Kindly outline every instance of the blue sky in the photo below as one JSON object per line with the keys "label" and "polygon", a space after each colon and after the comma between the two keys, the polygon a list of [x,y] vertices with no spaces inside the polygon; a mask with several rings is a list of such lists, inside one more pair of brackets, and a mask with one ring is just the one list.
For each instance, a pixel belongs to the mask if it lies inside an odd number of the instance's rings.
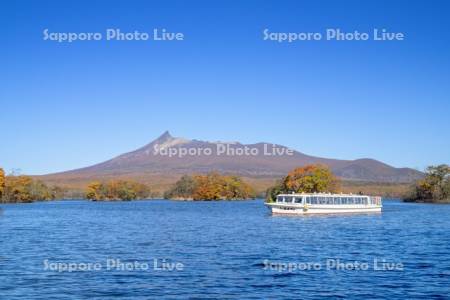
{"label": "blue sky", "polygon": [[[2,39],[0,50],[0,125],[2,132],[0,163],[7,171],[16,168],[27,174],[41,174],[86,166],[108,159],[146,144],[166,130],[177,136],[207,140],[236,140],[246,143],[265,141],[285,145],[310,155],[346,159],[370,157],[398,167],[405,166],[422,169],[429,164],[450,163],[450,18],[450,5],[444,1],[125,1],[21,1],[2,1],[0,5],[0,32]],[[405,33],[405,41],[378,42],[372,41],[317,41],[289,43],[264,42],[262,31],[266,28],[274,32],[322,32],[328,28],[340,28],[345,31],[371,32],[375,28]],[[103,32],[108,28],[119,28],[123,31],[151,31],[155,28],[184,33],[186,40],[177,42],[133,41],[99,41],[60,43],[42,40],[45,28],[52,32]]]}

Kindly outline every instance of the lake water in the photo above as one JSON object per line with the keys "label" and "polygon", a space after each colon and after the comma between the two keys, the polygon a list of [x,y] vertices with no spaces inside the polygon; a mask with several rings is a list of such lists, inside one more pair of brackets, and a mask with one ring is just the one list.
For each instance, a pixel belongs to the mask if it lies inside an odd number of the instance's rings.
{"label": "lake water", "polygon": [[[118,202],[61,201],[40,203],[0,205],[0,299],[148,299],[155,298],[184,299],[188,298],[267,299],[311,299],[327,297],[364,299],[369,298],[397,299],[426,298],[445,299],[450,295],[450,205],[407,204],[395,201],[385,201],[383,214],[360,215],[293,217],[271,216],[261,201],[223,202],[181,202],[154,200],[150,201]],[[288,263],[291,269],[283,269]],[[170,271],[175,266],[179,269]]]}

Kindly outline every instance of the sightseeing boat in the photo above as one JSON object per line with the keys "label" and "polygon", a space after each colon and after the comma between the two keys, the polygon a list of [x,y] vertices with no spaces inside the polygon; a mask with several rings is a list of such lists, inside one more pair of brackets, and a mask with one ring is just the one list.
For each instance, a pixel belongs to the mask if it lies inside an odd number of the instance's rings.
{"label": "sightseeing boat", "polygon": [[364,213],[381,212],[382,206],[382,202],[381,197],[376,197],[364,195],[342,194],[310,193],[300,193],[296,194],[279,194],[274,202],[265,203],[271,210],[273,214],[290,214],[294,215],[315,214],[355,213]]}

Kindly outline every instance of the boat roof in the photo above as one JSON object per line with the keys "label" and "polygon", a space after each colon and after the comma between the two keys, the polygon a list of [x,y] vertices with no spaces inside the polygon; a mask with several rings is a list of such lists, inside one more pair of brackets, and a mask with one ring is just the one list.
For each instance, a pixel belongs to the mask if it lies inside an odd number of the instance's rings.
{"label": "boat roof", "polygon": [[339,193],[341,194],[323,193],[293,193],[287,194],[289,193],[285,193],[283,194],[279,194],[276,196],[315,196],[342,197],[372,197],[367,195],[353,194],[345,194]]}

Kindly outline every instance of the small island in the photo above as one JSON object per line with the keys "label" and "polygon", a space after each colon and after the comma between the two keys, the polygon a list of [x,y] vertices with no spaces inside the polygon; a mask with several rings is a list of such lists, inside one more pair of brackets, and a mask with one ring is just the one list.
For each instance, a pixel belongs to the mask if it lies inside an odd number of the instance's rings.
{"label": "small island", "polygon": [[296,168],[289,172],[286,177],[280,180],[272,187],[267,190],[266,195],[266,202],[274,202],[278,194],[289,193],[336,193],[341,192],[341,182],[332,172],[329,167],[319,164],[313,164]]}
{"label": "small island", "polygon": [[[230,200],[251,199],[255,199],[255,193],[252,187],[243,181],[240,177],[223,175],[215,172],[205,174],[187,175],[182,176],[172,187],[164,193],[164,198],[172,200],[190,200],[199,201]],[[154,198],[154,196],[150,191],[149,187],[144,184],[130,180],[112,180],[106,183],[97,181],[92,182],[88,185],[85,197],[90,200],[97,201],[125,201]]]}
{"label": "small island", "polygon": [[426,176],[422,179],[417,181],[411,190],[410,194],[405,198],[405,202],[437,203],[450,203],[450,166],[445,164],[440,164],[442,165],[428,167],[426,171]]}
{"label": "small island", "polygon": [[36,180],[29,176],[23,175],[10,174],[6,176],[4,170],[0,167],[0,202],[5,203],[28,203],[36,201],[42,201],[58,199],[62,198],[65,190],[57,186],[49,186],[40,180]]}
{"label": "small island", "polygon": [[164,193],[164,199],[183,200],[235,200],[254,199],[256,196],[255,192],[252,187],[237,176],[220,175],[218,172],[211,172],[204,175],[199,174],[191,176],[187,175],[182,176],[169,190]]}
{"label": "small island", "polygon": [[135,181],[129,180],[112,180],[106,183],[96,181],[92,182],[88,185],[85,197],[90,200],[97,201],[128,201],[140,199],[146,199],[151,198],[151,193],[149,188],[144,184]]}

